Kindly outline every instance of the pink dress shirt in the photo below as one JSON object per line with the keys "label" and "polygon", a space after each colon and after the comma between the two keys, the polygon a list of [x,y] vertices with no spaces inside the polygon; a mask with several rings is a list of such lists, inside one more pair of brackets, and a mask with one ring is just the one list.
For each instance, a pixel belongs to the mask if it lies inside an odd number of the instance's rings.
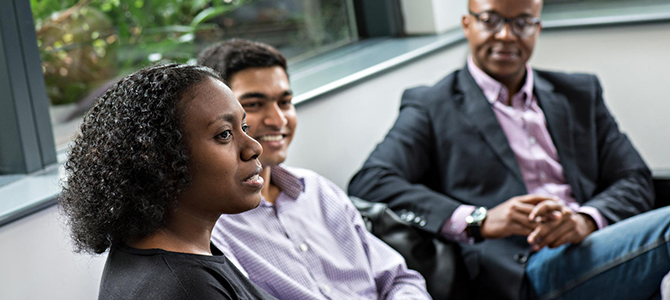
{"label": "pink dress shirt", "polygon": [[[554,196],[571,208],[574,212],[587,214],[595,221],[599,229],[607,226],[607,222],[595,207],[580,206],[573,197],[571,188],[565,179],[562,166],[559,161],[558,154],[547,129],[545,117],[533,92],[533,72],[529,65],[526,66],[527,72],[526,80],[520,91],[510,98],[511,106],[507,102],[509,93],[506,87],[489,76],[475,65],[470,55],[467,65],[469,71],[491,105],[498,121],[505,134],[519,166],[526,187],[529,194]],[[464,232],[466,225],[465,218],[474,211],[475,207],[470,205],[461,205],[455,210],[450,219],[446,221],[441,230],[444,237],[451,240],[472,243],[472,239],[468,238]]]}

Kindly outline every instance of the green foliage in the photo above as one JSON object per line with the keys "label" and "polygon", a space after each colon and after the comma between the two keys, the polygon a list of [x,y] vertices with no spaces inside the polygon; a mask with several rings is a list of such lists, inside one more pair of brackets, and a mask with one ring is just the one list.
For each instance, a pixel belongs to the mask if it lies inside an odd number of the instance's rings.
{"label": "green foliage", "polygon": [[183,63],[194,57],[198,50],[198,45],[202,39],[212,35],[211,32],[222,30],[215,24],[206,23],[211,19],[230,11],[251,0],[227,1],[223,0],[30,0],[35,23],[43,70],[48,88],[48,94],[53,104],[68,103],[81,99],[88,92],[104,82],[159,60],[168,60]]}

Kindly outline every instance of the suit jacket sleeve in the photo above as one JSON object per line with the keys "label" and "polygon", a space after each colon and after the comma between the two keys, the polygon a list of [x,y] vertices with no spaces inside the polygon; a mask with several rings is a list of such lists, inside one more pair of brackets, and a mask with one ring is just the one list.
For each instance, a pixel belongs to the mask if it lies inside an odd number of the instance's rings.
{"label": "suit jacket sleeve", "polygon": [[654,194],[651,173],[642,159],[625,134],[621,133],[616,122],[605,105],[602,96],[602,88],[594,75],[595,89],[595,131],[597,142],[598,175],[594,196],[582,204],[597,208],[610,224],[620,221],[624,219],[650,210],[654,203]]}
{"label": "suit jacket sleeve", "polygon": [[402,98],[400,112],[396,122],[385,138],[376,148],[364,164],[362,168],[352,179],[349,185],[349,193],[354,196],[371,201],[385,202],[395,211],[404,211],[409,212],[418,217],[419,222],[413,222],[417,227],[435,233],[439,233],[440,228],[445,221],[449,219],[453,212],[461,203],[443,194],[434,191],[420,182],[425,182],[435,170],[435,140],[431,117],[423,99],[428,88],[420,87],[405,91]]}

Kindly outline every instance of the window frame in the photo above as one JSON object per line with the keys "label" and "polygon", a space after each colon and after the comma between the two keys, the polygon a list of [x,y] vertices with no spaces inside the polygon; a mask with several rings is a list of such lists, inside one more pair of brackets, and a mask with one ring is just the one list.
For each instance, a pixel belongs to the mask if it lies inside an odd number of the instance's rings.
{"label": "window frame", "polygon": [[32,173],[43,169],[57,162],[56,152],[44,79],[41,70],[41,63],[29,0],[0,0],[0,7],[7,8],[0,10],[0,89],[5,100],[0,101],[0,154],[0,176],[7,175]]}

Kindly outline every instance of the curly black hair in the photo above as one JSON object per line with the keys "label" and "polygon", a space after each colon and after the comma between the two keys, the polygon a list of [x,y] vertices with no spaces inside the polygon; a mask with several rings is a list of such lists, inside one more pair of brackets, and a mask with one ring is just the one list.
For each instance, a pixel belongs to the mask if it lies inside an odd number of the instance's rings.
{"label": "curly black hair", "polygon": [[95,103],[85,116],[81,128],[81,132],[75,139],[65,166],[67,178],[62,184],[63,189],[59,199],[61,211],[67,216],[76,252],[102,253],[112,246],[131,238],[139,238],[149,235],[165,225],[166,212],[177,205],[176,197],[190,184],[188,164],[189,156],[182,130],[182,99],[190,90],[208,78],[222,80],[220,76],[207,67],[189,65],[167,64],[145,68],[122,79],[107,90]]}
{"label": "curly black hair", "polygon": [[248,68],[280,66],[287,74],[287,63],[285,57],[276,49],[266,44],[242,39],[231,39],[227,41],[217,43],[203,50],[198,56],[198,64],[212,68],[221,75],[225,83],[229,84],[233,75],[238,72]]}

